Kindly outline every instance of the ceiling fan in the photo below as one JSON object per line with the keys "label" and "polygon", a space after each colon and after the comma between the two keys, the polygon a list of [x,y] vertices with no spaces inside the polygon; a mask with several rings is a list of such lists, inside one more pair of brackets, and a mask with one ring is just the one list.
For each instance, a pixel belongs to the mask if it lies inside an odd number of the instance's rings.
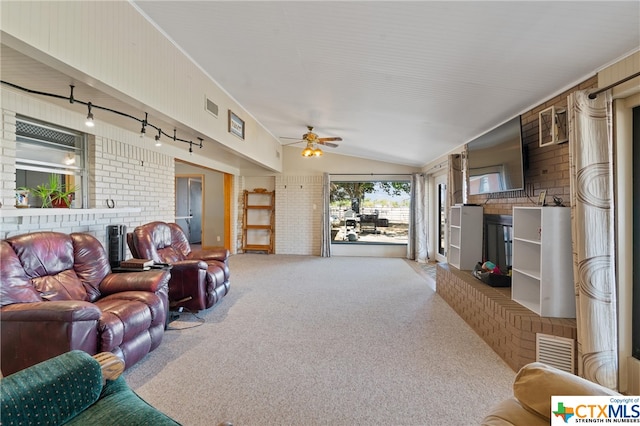
{"label": "ceiling fan", "polygon": [[282,139],[298,139],[294,142],[284,144],[284,146],[292,145],[297,143],[306,142],[306,146],[302,153],[302,157],[318,157],[323,155],[323,151],[316,145],[322,145],[333,148],[338,147],[338,144],[332,142],[342,141],[342,137],[326,137],[320,138],[317,134],[313,132],[313,126],[307,126],[308,132],[302,135],[302,139],[282,137]]}

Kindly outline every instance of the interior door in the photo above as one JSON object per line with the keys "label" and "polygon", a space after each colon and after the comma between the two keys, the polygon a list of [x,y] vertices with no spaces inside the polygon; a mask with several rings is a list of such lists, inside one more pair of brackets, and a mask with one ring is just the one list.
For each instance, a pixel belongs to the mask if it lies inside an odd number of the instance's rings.
{"label": "interior door", "polygon": [[191,244],[202,244],[202,179],[191,177],[176,177],[176,212],[175,221],[181,228]]}
{"label": "interior door", "polygon": [[193,244],[202,244],[202,183],[200,179],[189,178],[189,192],[190,196],[189,205],[191,218],[190,221],[190,227],[189,242]]}
{"label": "interior door", "polygon": [[434,178],[435,190],[433,192],[435,199],[432,204],[435,210],[435,219],[434,223],[436,228],[434,235],[436,236],[436,244],[435,257],[438,262],[447,262],[446,252],[447,244],[447,202],[447,174],[443,174]]}

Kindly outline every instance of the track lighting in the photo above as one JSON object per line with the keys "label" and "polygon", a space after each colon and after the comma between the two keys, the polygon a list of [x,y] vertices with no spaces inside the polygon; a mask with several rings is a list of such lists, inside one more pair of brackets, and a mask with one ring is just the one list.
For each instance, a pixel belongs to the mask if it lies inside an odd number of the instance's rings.
{"label": "track lighting", "polygon": [[88,107],[88,113],[87,118],[85,122],[85,125],[88,127],[94,127],[95,125],[93,113],[92,114],[91,109],[92,105],[90,101],[87,105]]}
{"label": "track lighting", "polygon": [[[160,138],[163,134],[168,137],[172,137],[165,133],[160,128],[148,122],[148,113],[145,112],[145,118],[141,119],[126,113],[109,108],[93,104],[92,103],[79,100],[74,97],[74,85],[70,85],[70,94],[68,97],[55,94],[28,89],[0,79],[0,83],[25,92],[38,95],[67,100],[72,104],[76,103],[80,104],[87,105],[88,111],[87,118],[85,124],[89,127],[94,127],[95,123],[92,108],[95,108],[135,120],[141,123],[140,137],[143,138],[146,134],[146,126],[151,127],[158,130],[158,135],[155,136],[156,146],[161,146]],[[192,153],[194,142],[189,140],[181,139],[177,137],[177,130],[175,128],[172,140],[189,144],[189,152]],[[198,137],[199,143],[196,145],[200,148],[203,148],[203,139]]]}
{"label": "track lighting", "polygon": [[140,134],[140,138],[144,138],[145,137],[148,114],[148,113],[145,112],[145,118],[142,122],[142,126]]}

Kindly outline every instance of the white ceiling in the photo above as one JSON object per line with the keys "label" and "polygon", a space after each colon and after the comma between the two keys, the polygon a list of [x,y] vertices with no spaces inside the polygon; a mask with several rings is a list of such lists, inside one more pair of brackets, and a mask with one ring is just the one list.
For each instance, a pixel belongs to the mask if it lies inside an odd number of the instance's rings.
{"label": "white ceiling", "polygon": [[421,167],[501,123],[545,101],[640,47],[640,2],[583,2],[383,1],[144,1],[132,2],[210,76],[276,137],[300,137],[311,124],[320,137],[341,135],[343,142],[333,152]]}

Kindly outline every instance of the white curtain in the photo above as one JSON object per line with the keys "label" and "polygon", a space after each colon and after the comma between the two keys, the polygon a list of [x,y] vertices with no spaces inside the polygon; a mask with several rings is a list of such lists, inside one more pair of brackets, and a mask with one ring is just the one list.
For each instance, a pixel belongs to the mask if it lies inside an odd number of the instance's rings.
{"label": "white curtain", "polygon": [[449,165],[448,172],[448,203],[447,208],[459,203],[463,203],[463,158],[461,154],[453,154],[449,155],[448,164]]}
{"label": "white curtain", "polygon": [[322,198],[321,209],[322,213],[321,230],[321,257],[331,257],[331,233],[330,210],[330,177],[328,173],[323,173],[322,188]]}
{"label": "white curtain", "polygon": [[614,216],[613,149],[611,92],[606,91],[593,100],[589,99],[587,91],[576,91],[568,97],[569,115],[569,145],[573,251],[578,351],[578,373],[585,378],[610,388],[617,389],[618,367],[616,287],[615,276]]}
{"label": "white curtain", "polygon": [[428,260],[429,256],[428,249],[428,225],[427,221],[428,205],[428,198],[427,194],[428,190],[428,178],[422,174],[413,174],[411,178],[411,205],[409,231],[409,240],[407,246],[407,258],[413,260],[424,263]]}

